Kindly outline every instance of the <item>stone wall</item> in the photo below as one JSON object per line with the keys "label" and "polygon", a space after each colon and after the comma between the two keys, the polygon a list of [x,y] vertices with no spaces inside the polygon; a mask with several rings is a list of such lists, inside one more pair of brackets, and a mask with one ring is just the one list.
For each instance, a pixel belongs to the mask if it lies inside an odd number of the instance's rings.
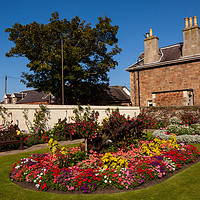
{"label": "stone wall", "polygon": [[[20,129],[23,130],[27,131],[28,129],[26,125],[23,112],[25,108],[28,109],[28,118],[32,124],[34,118],[34,114],[36,110],[39,110],[39,105],[16,104],[2,104],[1,106],[6,108],[7,109],[7,113],[11,113],[10,115],[6,117],[6,122],[10,122],[12,119],[14,124],[18,124]],[[50,115],[50,119],[47,124],[48,128],[49,129],[53,127],[58,121],[59,118],[63,119],[66,117],[68,123],[75,122],[71,119],[74,115],[73,110],[78,107],[74,105],[47,105],[47,109],[49,109]],[[99,116],[98,120],[100,124],[104,117],[107,117],[105,110],[109,108],[114,110],[118,108],[120,112],[120,114],[124,114],[127,116],[133,117],[137,116],[140,112],[140,111],[139,107],[115,106],[90,106],[91,110],[94,110],[99,112]],[[0,125],[4,123],[4,122],[1,116],[0,117]]]}
{"label": "stone wall", "polygon": [[[149,116],[153,116],[153,118],[157,120],[161,120],[166,122],[168,123],[170,118],[175,116],[181,119],[181,116],[186,113],[193,113],[195,115],[199,115],[200,117],[200,106],[190,106],[180,107],[176,107],[170,106],[172,107],[148,107],[142,108],[142,111],[146,113]],[[200,118],[199,121],[200,123]]]}
{"label": "stone wall", "polygon": [[[130,80],[131,100],[133,106],[139,106],[144,107],[148,106],[148,101],[153,99],[153,93],[158,92],[168,91],[181,90],[193,89],[194,101],[194,105],[200,105],[200,61],[194,61],[192,62],[182,63],[170,65],[162,67],[153,68],[145,69],[138,71],[131,72],[130,73]],[[177,103],[180,104],[180,95],[174,97],[174,99],[177,99]],[[166,106],[165,102],[164,104],[159,103],[159,106]],[[139,89],[138,86],[138,73],[139,72]],[[183,102],[181,106],[186,106]],[[153,106],[157,106],[155,103]],[[139,90],[139,95],[137,94]]]}

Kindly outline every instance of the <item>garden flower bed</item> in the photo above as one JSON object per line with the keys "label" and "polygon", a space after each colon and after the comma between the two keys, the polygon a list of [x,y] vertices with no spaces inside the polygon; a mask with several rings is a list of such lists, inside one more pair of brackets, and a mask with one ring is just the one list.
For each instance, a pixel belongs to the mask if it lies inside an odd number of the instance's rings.
{"label": "garden flower bed", "polygon": [[181,135],[170,134],[166,131],[168,130],[163,129],[162,131],[161,129],[159,130],[153,131],[155,132],[151,135],[157,138],[164,139],[164,140],[168,140],[171,136],[172,135],[175,137],[177,142],[192,143],[200,143],[200,135],[195,134],[193,135]]}
{"label": "garden flower bed", "polygon": [[181,168],[186,164],[195,162],[199,157],[200,154],[196,148],[191,145],[181,144],[177,144],[176,140],[173,136],[167,141],[158,139],[154,139],[154,141],[141,141],[138,146],[132,145],[126,149],[120,149],[116,152],[109,152],[102,154],[92,151],[87,155],[83,150],[82,146],[75,148],[60,148],[56,141],[50,140],[49,143],[50,152],[45,154],[35,154],[27,158],[23,158],[13,165],[10,176],[11,181],[18,182],[24,182],[32,184],[39,190],[55,190],[76,192],[80,191],[84,193],[90,193],[96,190],[104,188],[113,188],[129,190],[137,187],[150,180],[156,179],[160,179],[166,175],[175,171]]}

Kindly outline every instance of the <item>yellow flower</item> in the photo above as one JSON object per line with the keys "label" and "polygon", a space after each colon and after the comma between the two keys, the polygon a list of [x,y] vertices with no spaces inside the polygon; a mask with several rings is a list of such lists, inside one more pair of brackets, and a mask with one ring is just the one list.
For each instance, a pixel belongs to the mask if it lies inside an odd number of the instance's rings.
{"label": "yellow flower", "polygon": [[62,147],[61,149],[61,153],[64,154],[68,153],[67,152],[67,148],[66,147]]}
{"label": "yellow flower", "polygon": [[18,130],[16,130],[17,135],[20,135],[20,131]]}

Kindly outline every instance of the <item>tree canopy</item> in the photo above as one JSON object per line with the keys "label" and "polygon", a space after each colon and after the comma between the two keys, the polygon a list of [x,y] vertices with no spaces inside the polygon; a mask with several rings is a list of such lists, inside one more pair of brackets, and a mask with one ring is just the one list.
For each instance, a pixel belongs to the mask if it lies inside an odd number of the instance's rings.
{"label": "tree canopy", "polygon": [[26,86],[36,88],[40,91],[51,92],[57,99],[61,99],[61,77],[62,72],[61,68],[62,64],[61,57],[61,47],[59,43],[55,45],[55,41],[59,41],[63,39],[64,76],[65,92],[65,103],[70,104],[98,104],[98,101],[109,84],[109,79],[107,74],[110,70],[115,68],[118,64],[113,57],[122,51],[117,45],[118,41],[116,36],[119,28],[117,25],[111,26],[111,19],[106,16],[104,17],[98,17],[98,22],[94,27],[89,23],[87,24],[77,16],[69,21],[66,19],[60,20],[58,12],[52,13],[52,16],[48,24],[43,24],[35,22],[25,25],[15,23],[12,28],[8,28],[4,31],[9,33],[9,40],[14,42],[15,44],[6,55],[8,57],[26,57],[30,62],[26,65],[29,69],[29,73],[22,73],[22,82],[26,84]]}

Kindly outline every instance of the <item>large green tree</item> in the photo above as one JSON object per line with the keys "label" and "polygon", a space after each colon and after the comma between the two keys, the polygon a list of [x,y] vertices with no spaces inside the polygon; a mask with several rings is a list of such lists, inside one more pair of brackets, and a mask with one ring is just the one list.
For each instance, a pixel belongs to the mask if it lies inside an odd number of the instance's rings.
{"label": "large green tree", "polygon": [[86,24],[85,21],[81,21],[79,17],[75,17],[70,22],[66,19],[60,20],[57,12],[51,14],[52,16],[48,24],[42,24],[35,22],[25,25],[15,23],[12,28],[8,28],[4,31],[9,33],[9,40],[14,42],[15,44],[6,55],[8,57],[24,57],[28,58],[29,62],[27,66],[29,69],[29,73],[22,73],[22,81],[29,87],[37,88],[40,91],[51,92],[57,99],[61,99],[61,84],[62,72],[61,68],[62,64],[61,57],[61,45],[54,42],[63,39],[64,43],[64,63],[65,104],[98,104],[103,91],[107,88],[109,83],[108,72],[119,64],[112,58],[122,50],[117,46],[118,40],[116,36],[119,28],[117,25],[113,26],[111,24],[111,19],[106,16],[98,18],[98,22],[93,28],[91,24]]}

